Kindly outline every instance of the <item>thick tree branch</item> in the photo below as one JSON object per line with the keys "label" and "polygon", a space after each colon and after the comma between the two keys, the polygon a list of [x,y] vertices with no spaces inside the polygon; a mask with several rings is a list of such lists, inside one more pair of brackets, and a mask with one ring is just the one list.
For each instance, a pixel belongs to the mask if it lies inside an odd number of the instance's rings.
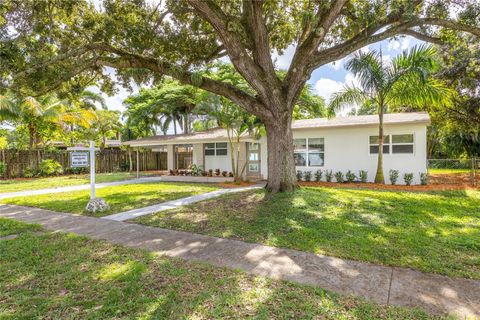
{"label": "thick tree branch", "polygon": [[246,48],[243,43],[241,35],[237,31],[233,31],[234,27],[233,23],[213,1],[209,0],[187,0],[189,3],[202,18],[212,25],[217,32],[225,48],[232,63],[238,71],[258,94],[261,100],[265,103],[272,95],[271,83],[262,80],[267,78],[266,73],[250,57]]}
{"label": "thick tree branch", "polygon": [[348,0],[335,0],[328,10],[319,9],[314,18],[314,24],[308,24],[305,28],[311,29],[308,31],[304,30],[303,34],[304,40],[300,42],[292,59],[292,62],[283,83],[284,87],[287,92],[287,103],[293,111],[294,102],[298,97],[307,79],[306,75],[309,74],[308,63],[312,54],[316,51],[321,42],[324,40],[325,36],[328,32],[341,12],[343,7]]}
{"label": "thick tree branch", "polygon": [[423,41],[440,45],[444,43],[443,42],[440,38],[427,35],[417,31],[413,30],[407,30],[403,32],[404,35],[408,35],[418,39],[419,40]]}
{"label": "thick tree branch", "polygon": [[[271,57],[271,52],[269,44],[269,39],[267,30],[263,16],[263,1],[257,0],[244,0],[243,5],[244,13],[246,20],[244,27],[252,34],[253,48],[252,47],[254,61],[262,68],[267,75],[275,75],[275,69]],[[275,77],[274,81],[279,79],[275,76]]]}

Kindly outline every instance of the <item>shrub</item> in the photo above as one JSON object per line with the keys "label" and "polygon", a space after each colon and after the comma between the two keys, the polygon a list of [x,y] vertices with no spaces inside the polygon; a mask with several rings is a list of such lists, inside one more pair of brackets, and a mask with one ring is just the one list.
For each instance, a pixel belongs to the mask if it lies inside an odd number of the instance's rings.
{"label": "shrub", "polygon": [[404,180],[406,185],[409,186],[410,186],[413,180],[414,175],[412,174],[414,173],[405,173],[404,176]]}
{"label": "shrub", "polygon": [[420,181],[421,185],[427,185],[429,180],[429,176],[428,173],[422,173],[418,174],[420,175]]}
{"label": "shrub", "polygon": [[210,169],[208,171],[208,176],[211,177],[213,176],[213,171],[214,170]]}
{"label": "shrub", "polygon": [[227,177],[228,172],[226,171],[222,171],[222,175],[223,177]]}
{"label": "shrub", "polygon": [[233,172],[229,172],[228,175],[230,177],[234,177],[234,176]]}
{"label": "shrub", "polygon": [[215,168],[215,174],[216,176],[220,176],[221,171],[219,171],[221,170],[217,168],[216,170]]}
{"label": "shrub", "polygon": [[191,170],[191,174],[194,176],[200,176],[202,172],[201,168],[195,164],[192,164]]}
{"label": "shrub", "polygon": [[318,169],[320,170],[317,170],[314,174],[315,181],[320,182],[322,178],[323,173],[322,170]]}
{"label": "shrub", "polygon": [[332,170],[327,170],[325,173],[325,177],[327,182],[331,182],[333,177],[333,173]]}
{"label": "shrub", "polygon": [[349,170],[348,170],[345,176],[347,181],[347,182],[351,183],[355,181],[356,179],[356,175],[352,172]]}
{"label": "shrub", "polygon": [[344,181],[344,176],[342,172],[340,171],[339,171],[334,174],[335,178],[338,183],[343,183]]}
{"label": "shrub", "polygon": [[0,175],[4,175],[6,171],[6,167],[7,167],[6,163],[2,162],[0,162]]}
{"label": "shrub", "polygon": [[399,175],[399,171],[398,170],[394,170],[392,169],[390,170],[389,171],[389,175],[390,181],[392,185],[395,185],[398,179]]}
{"label": "shrub", "polygon": [[63,173],[63,169],[60,163],[54,160],[50,159],[45,159],[40,162],[39,167],[39,171],[40,175],[45,176],[62,174]]}
{"label": "shrub", "polygon": [[360,170],[359,172],[359,176],[360,182],[365,183],[367,182],[368,178],[368,172],[364,170]]}
{"label": "shrub", "polygon": [[312,177],[312,175],[311,171],[306,171],[304,174],[304,180],[308,182],[310,182]]}
{"label": "shrub", "polygon": [[37,175],[37,173],[35,169],[31,167],[26,167],[23,172],[23,177],[27,178],[31,178]]}
{"label": "shrub", "polygon": [[303,172],[301,170],[297,170],[296,175],[297,181],[302,181],[303,176]]}
{"label": "shrub", "polygon": [[204,177],[208,175],[208,172],[203,170],[202,172],[201,170],[201,175],[204,176]]}

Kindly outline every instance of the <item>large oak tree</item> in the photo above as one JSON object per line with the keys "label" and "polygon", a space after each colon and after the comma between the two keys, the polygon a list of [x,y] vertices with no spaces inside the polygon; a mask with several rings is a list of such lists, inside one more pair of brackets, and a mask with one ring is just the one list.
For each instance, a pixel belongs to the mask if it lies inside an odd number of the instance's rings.
{"label": "large oak tree", "polygon": [[[114,68],[126,86],[131,78],[139,82],[155,81],[163,75],[168,75],[185,84],[190,84],[227,98],[261,119],[266,126],[268,141],[268,189],[272,191],[292,190],[296,186],[291,124],[293,109],[302,89],[314,70],[321,66],[340,59],[370,44],[401,35],[409,35],[425,41],[440,42],[439,33],[446,28],[480,36],[477,0],[455,0],[329,0],[170,0],[163,3],[159,0],[105,0],[100,8],[81,0],[4,0],[0,11],[1,63],[2,83],[10,85],[16,90],[32,90],[36,92],[62,87],[65,81],[73,81],[83,86],[102,76],[104,89],[112,89],[112,84],[104,74],[106,67]],[[210,62],[226,56],[249,85],[249,90],[243,90],[230,83],[209,78],[204,72]],[[279,77],[273,56],[291,45],[295,46],[295,53],[285,76]]]}

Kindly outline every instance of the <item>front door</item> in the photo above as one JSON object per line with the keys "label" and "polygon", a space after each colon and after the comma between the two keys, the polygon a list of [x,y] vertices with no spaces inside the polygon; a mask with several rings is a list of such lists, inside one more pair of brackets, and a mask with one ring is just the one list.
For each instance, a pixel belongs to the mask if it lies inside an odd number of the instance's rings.
{"label": "front door", "polygon": [[247,145],[247,176],[260,176],[260,167],[261,163],[260,154],[260,145],[261,144],[257,143],[248,142]]}

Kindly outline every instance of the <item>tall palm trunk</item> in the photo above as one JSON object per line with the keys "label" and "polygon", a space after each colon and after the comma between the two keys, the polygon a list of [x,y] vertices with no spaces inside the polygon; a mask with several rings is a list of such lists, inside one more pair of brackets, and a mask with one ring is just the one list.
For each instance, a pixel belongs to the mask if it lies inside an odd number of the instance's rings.
{"label": "tall palm trunk", "polygon": [[383,105],[381,105],[379,111],[378,116],[379,114],[379,132],[378,153],[377,170],[375,178],[375,183],[384,184],[385,182],[383,168],[383,154],[384,136],[383,117],[384,113],[384,109]]}
{"label": "tall palm trunk", "polygon": [[174,134],[177,135],[177,131],[176,120],[174,117],[173,121],[174,129]]}

